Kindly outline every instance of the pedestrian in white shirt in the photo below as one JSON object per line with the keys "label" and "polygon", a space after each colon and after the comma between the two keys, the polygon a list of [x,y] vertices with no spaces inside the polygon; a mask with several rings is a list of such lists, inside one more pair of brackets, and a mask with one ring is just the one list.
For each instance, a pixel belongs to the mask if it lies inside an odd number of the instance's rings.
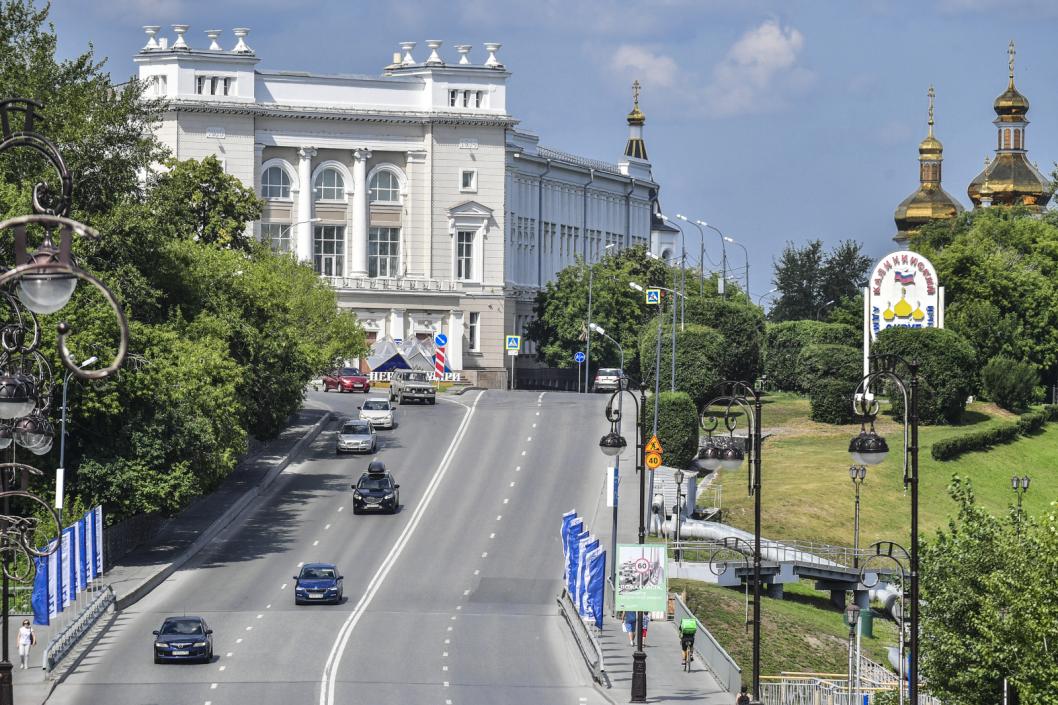
{"label": "pedestrian in white shirt", "polygon": [[30,652],[31,647],[36,644],[36,636],[28,619],[24,619],[18,633],[18,647],[21,665],[22,670],[28,668]]}

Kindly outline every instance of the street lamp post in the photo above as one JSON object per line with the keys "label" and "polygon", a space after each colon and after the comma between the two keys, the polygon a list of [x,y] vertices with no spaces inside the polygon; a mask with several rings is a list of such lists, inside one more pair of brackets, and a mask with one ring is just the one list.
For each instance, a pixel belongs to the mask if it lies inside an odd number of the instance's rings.
{"label": "street lamp post", "polygon": [[[588,302],[587,317],[588,329],[585,333],[586,343],[584,381],[583,393],[588,393],[590,378],[591,333],[592,321],[593,293],[593,284],[594,262],[588,263],[589,275],[589,281]],[[604,251],[604,256],[608,250],[616,246],[615,242],[605,246]]]}
{"label": "street lamp post", "polygon": [[729,243],[736,244],[743,249],[745,258],[745,282],[747,297],[749,294],[749,265],[750,267],[747,248],[741,243],[729,236],[724,235],[724,241]]}
{"label": "street lamp post", "polygon": [[[852,439],[849,445],[849,451],[854,463],[862,465],[875,465],[883,462],[889,451],[886,439],[875,432],[874,422],[881,405],[870,390],[885,381],[892,382],[903,397],[904,423],[904,485],[910,488],[910,558],[909,562],[910,598],[910,640],[909,698],[911,703],[917,705],[919,688],[919,565],[918,548],[919,494],[918,472],[919,468],[918,415],[919,364],[915,361],[908,362],[896,354],[870,356],[871,370],[860,382],[853,397],[853,410],[863,419],[860,434]],[[898,365],[907,371],[907,379],[896,371]],[[870,432],[864,427],[869,420]]]}
{"label": "street lamp post", "polygon": [[852,465],[849,469],[849,475],[854,485],[855,491],[854,534],[854,544],[853,551],[854,567],[858,567],[859,563],[859,529],[860,507],[860,489],[866,477],[867,469],[866,465]]}
{"label": "street lamp post", "polygon": [[[644,522],[646,485],[645,481],[646,471],[644,464],[644,448],[641,413],[645,407],[645,385],[641,384],[639,397],[632,395],[636,410],[636,471],[639,475],[639,511],[638,544],[645,545],[646,531]],[[631,688],[631,703],[645,703],[647,696],[647,684],[646,655],[643,647],[642,612],[636,612],[636,650],[633,656],[633,664]],[[619,431],[621,418],[620,410],[613,407],[614,397],[620,399],[624,394],[624,389],[619,389],[610,399],[606,408],[606,417],[611,423],[611,431],[599,441],[600,448],[607,457],[617,457],[625,448],[627,443]],[[616,554],[611,561],[616,562]],[[617,588],[615,581],[613,589]]]}
{"label": "street lamp post", "polygon": [[726,250],[725,237],[722,231],[710,224],[700,220],[693,221],[704,228],[709,228],[713,230],[719,235],[722,248],[722,255],[721,276],[719,281],[718,292],[722,297],[726,298],[725,290],[726,276]]}
{"label": "street lamp post", "polygon": [[680,259],[681,279],[680,283],[681,305],[680,317],[682,326],[685,317],[686,285],[686,250],[685,233],[682,227],[678,223],[664,215],[660,215],[662,220],[677,228],[680,232],[681,236],[681,252]]}
{"label": "street lamp post", "polygon": [[860,581],[865,587],[871,588],[878,583],[877,573],[873,574],[874,583],[866,583],[868,573],[867,568],[870,561],[875,557],[887,559],[895,564],[901,576],[900,589],[900,596],[894,605],[898,609],[893,610],[898,626],[898,653],[899,657],[898,678],[898,705],[904,705],[905,670],[906,662],[905,656],[907,645],[905,639],[904,619],[907,612],[905,605],[907,597],[906,587],[908,583],[906,566],[910,560],[909,552],[902,545],[889,541],[879,541],[871,544],[875,554],[867,558],[860,567]]}
{"label": "street lamp post", "polygon": [[[748,494],[754,497],[754,535],[753,558],[754,601],[753,612],[753,703],[760,703],[761,601],[761,507],[762,471],[761,460],[762,432],[761,428],[762,392],[751,384],[743,381],[725,381],[720,387],[720,394],[702,405],[701,427],[709,433],[709,441],[691,466],[709,469],[718,466],[730,470],[738,470],[746,456],[744,450],[735,444],[734,431],[737,426],[738,413],[732,413],[736,407],[751,420],[749,453],[751,457],[749,466],[751,470],[747,479]],[[712,433],[717,427],[720,420],[710,411],[714,407],[722,407],[723,421],[730,434],[726,446],[721,449],[713,444]]]}
{"label": "street lamp post", "polygon": [[824,303],[818,307],[817,312],[816,321],[820,320],[821,314],[824,309],[828,306],[834,304],[837,300],[829,300]]}
{"label": "street lamp post", "polygon": [[700,272],[700,296],[704,296],[704,280],[705,276],[704,261],[705,259],[704,230],[701,224],[697,221],[691,221],[685,216],[681,214],[676,214],[676,218],[685,222],[693,224],[698,229],[700,237],[700,256],[699,260]]}
{"label": "street lamp post", "polygon": [[848,668],[848,702],[854,703],[854,692],[858,693],[858,687],[854,688],[854,683],[856,670],[854,666],[855,662],[855,652],[854,645],[857,639],[859,620],[861,609],[852,599],[849,603],[845,611],[847,620],[849,625]]}
{"label": "street lamp post", "polygon": [[[60,447],[59,464],[56,471],[55,502],[54,506],[61,521],[63,505],[65,461],[65,446],[68,399],[68,384],[73,373],[68,371],[64,377],[62,399],[60,434]],[[80,367],[85,370],[99,360],[96,356],[92,356],[81,363]]]}
{"label": "street lamp post", "polygon": [[674,539],[677,547],[675,551],[675,561],[681,561],[681,553],[679,548],[682,507],[683,487],[685,475],[683,470],[677,468],[673,473],[676,486],[676,504],[674,512],[674,520],[675,524]]}
{"label": "street lamp post", "polygon": [[1014,475],[1011,479],[1012,488],[1015,492],[1017,497],[1017,518],[1016,531],[1018,536],[1020,536],[1022,517],[1022,498],[1024,493],[1029,489],[1030,479],[1027,475],[1020,477]]}
{"label": "street lamp post", "polygon": [[[609,340],[618,347],[620,354],[620,372],[618,380],[618,391],[622,393],[618,398],[616,429],[617,434],[621,434],[621,413],[623,409],[623,393],[626,384],[626,379],[624,369],[624,355],[623,346],[615,339],[608,335],[602,327],[592,322],[588,328]],[[611,550],[611,584],[616,586],[616,548],[618,524],[618,497],[614,496],[612,515]],[[615,482],[619,482],[620,472],[620,453],[614,455]],[[606,490],[612,493],[615,488],[611,487]]]}

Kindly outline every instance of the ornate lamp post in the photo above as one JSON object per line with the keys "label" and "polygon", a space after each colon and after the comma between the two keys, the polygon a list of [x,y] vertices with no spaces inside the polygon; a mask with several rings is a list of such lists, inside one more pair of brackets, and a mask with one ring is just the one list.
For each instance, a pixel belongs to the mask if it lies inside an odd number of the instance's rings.
{"label": "ornate lamp post", "polygon": [[[638,544],[645,545],[646,530],[644,522],[646,483],[646,470],[644,464],[644,445],[641,415],[646,403],[645,394],[646,387],[641,383],[639,397],[632,395],[636,410],[636,471],[639,475],[639,507]],[[612,424],[611,431],[600,440],[599,446],[604,455],[611,457],[618,456],[628,444],[620,433],[621,412],[620,405],[625,390],[621,387],[611,397],[606,408],[606,417]],[[643,649],[642,612],[636,612],[636,650],[633,656],[633,666],[631,688],[631,702],[638,703],[646,702],[647,687],[646,655]],[[610,561],[615,564],[617,558],[615,554]],[[618,408],[614,407],[614,399],[618,399]],[[616,591],[616,582],[612,587]]]}
{"label": "ornate lamp post", "polygon": [[855,492],[854,529],[854,546],[853,551],[854,567],[858,567],[859,563],[859,529],[860,507],[860,489],[866,477],[867,469],[866,465],[854,465],[849,468],[850,478],[854,484]]}
{"label": "ornate lamp post", "polygon": [[[740,381],[726,381],[719,386],[720,394],[702,405],[701,425],[709,434],[708,443],[691,466],[714,470],[717,466],[730,470],[738,470],[745,457],[745,451],[734,442],[734,431],[737,426],[738,414],[732,410],[742,411],[750,421],[750,472],[747,479],[748,494],[754,497],[754,536],[753,559],[754,598],[753,613],[753,703],[760,703],[761,591],[761,447],[762,441],[761,418],[761,391],[749,383]],[[719,421],[711,411],[715,407],[723,407],[723,421],[730,434],[726,447],[718,447],[713,440],[712,431],[717,428]]]}
{"label": "ornate lamp post", "polygon": [[855,641],[857,636],[859,620],[861,609],[854,601],[850,601],[845,610],[845,615],[849,625],[848,668],[848,701],[851,703],[855,702],[854,697],[854,683],[856,670],[855,665]]}
{"label": "ornate lamp post", "polygon": [[[55,432],[47,416],[52,394],[52,370],[38,349],[41,338],[36,315],[57,313],[68,304],[80,280],[91,284],[102,294],[117,318],[120,333],[115,357],[108,366],[90,371],[75,364],[66,342],[72,326],[62,321],[57,326],[58,355],[69,373],[81,379],[102,379],[114,373],[124,363],[128,342],[128,325],[121,306],[111,291],[95,277],[78,266],[72,254],[73,236],[94,239],[99,235],[91,228],[67,217],[71,204],[73,179],[56,145],[37,131],[36,124],[43,121],[40,102],[24,99],[0,100],[0,154],[22,146],[44,157],[57,175],[60,185],[57,191],[45,181],[35,184],[32,195],[33,214],[0,221],[0,237],[12,235],[15,266],[0,273],[0,302],[8,305],[8,316],[0,331],[0,448],[22,446],[39,456],[50,451]],[[25,464],[13,462],[0,464],[0,545],[4,548],[2,560],[2,656],[0,663],[0,705],[13,704],[12,666],[8,651],[9,583],[31,581],[35,568],[34,558],[45,557],[55,550],[53,541],[43,552],[35,548],[41,506],[45,517],[54,522],[56,536],[61,529],[59,519],[50,505],[28,491],[29,478],[42,472]],[[40,243],[33,249],[31,239]]]}
{"label": "ornate lamp post", "polygon": [[[875,432],[874,421],[880,409],[880,404],[871,391],[887,381],[892,383],[903,397],[904,423],[904,485],[910,488],[911,501],[910,512],[910,533],[911,542],[909,560],[910,600],[910,648],[909,697],[911,703],[918,704],[919,676],[919,600],[918,518],[919,506],[918,465],[918,409],[919,365],[916,361],[909,362],[896,355],[872,355],[870,359],[871,371],[860,381],[853,398],[853,409],[863,420],[860,434],[851,440],[849,450],[853,462],[860,465],[876,465],[885,460],[889,450],[886,439]],[[907,377],[897,373],[897,365],[907,371]],[[870,425],[869,433],[866,428],[868,421]]]}
{"label": "ornate lamp post", "polygon": [[1016,529],[1018,536],[1020,536],[1022,517],[1022,498],[1024,493],[1029,489],[1030,479],[1027,475],[1020,477],[1014,475],[1011,479],[1012,488],[1016,494],[1017,498],[1017,524]]}

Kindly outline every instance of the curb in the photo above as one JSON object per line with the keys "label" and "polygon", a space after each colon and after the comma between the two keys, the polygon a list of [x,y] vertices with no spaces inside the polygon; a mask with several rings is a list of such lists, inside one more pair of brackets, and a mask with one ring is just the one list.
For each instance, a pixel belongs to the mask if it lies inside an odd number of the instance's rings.
{"label": "curb", "polygon": [[149,577],[146,581],[126,595],[118,597],[115,603],[116,610],[121,611],[133,605],[148,594],[192,558],[219,533],[239,517],[253,500],[262,494],[300,452],[318,436],[324,425],[332,418],[332,413],[328,410],[320,419],[265,476],[259,484],[249,489],[219,517],[213,521],[181,555]]}

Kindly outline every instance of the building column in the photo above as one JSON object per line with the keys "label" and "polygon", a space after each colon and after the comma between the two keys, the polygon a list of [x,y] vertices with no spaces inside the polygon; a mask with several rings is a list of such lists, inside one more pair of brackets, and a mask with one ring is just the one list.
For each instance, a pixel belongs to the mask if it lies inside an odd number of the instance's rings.
{"label": "building column", "polygon": [[452,309],[449,314],[448,323],[448,344],[446,348],[446,360],[449,368],[454,372],[463,370],[463,346],[464,324],[464,311],[456,309]]}
{"label": "building column", "polygon": [[367,162],[371,157],[371,151],[365,148],[353,149],[354,162],[353,169],[353,203],[352,226],[352,243],[350,255],[350,276],[367,276],[367,263],[368,216],[367,182],[366,178],[367,168]]}
{"label": "building column", "polygon": [[299,261],[312,263],[313,257],[313,224],[309,222],[312,217],[312,211],[313,193],[311,181],[312,173],[312,158],[318,153],[315,148],[307,146],[298,150],[299,162],[298,169],[299,187],[297,213],[296,220],[297,224],[296,253]]}
{"label": "building column", "polygon": [[[262,196],[261,177],[262,179],[261,169],[263,162],[263,152],[265,148],[265,144],[255,143],[254,148],[253,177],[253,186],[254,192],[259,198]],[[261,240],[261,223],[260,219],[251,224],[253,239]]]}
{"label": "building column", "polygon": [[405,318],[406,310],[393,308],[390,311],[388,326],[388,334],[394,341],[401,340],[403,341],[405,337]]}

